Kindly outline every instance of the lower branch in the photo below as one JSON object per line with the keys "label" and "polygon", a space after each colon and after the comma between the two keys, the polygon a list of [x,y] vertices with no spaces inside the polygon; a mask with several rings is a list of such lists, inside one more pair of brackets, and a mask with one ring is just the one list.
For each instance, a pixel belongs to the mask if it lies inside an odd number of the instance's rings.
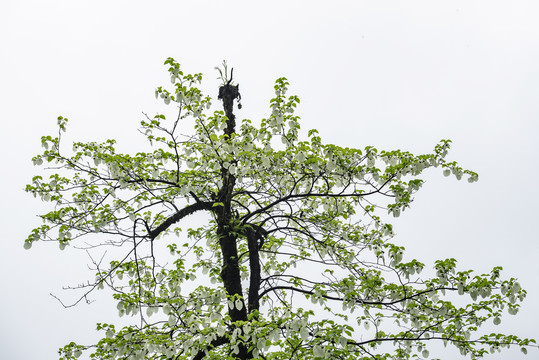
{"label": "lower branch", "polygon": [[186,207],[180,210],[173,215],[168,218],[154,230],[150,230],[148,234],[150,240],[154,240],[157,236],[167,229],[172,225],[180,220],[185,217],[192,214],[197,211],[204,210],[212,211],[213,202],[204,202],[200,201]]}

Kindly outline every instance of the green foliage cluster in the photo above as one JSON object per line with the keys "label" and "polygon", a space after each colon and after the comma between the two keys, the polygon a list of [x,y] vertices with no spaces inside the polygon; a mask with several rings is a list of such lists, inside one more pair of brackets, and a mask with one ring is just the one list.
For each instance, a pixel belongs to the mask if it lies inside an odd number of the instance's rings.
{"label": "green foliage cluster", "polygon": [[[132,316],[132,325],[118,328],[111,324],[97,324],[104,337],[95,345],[68,344],[60,350],[61,359],[75,359],[87,351],[92,359],[394,359],[429,358],[429,344],[438,341],[457,347],[462,354],[476,358],[512,345],[520,346],[523,352],[536,341],[511,335],[481,333],[480,327],[490,320],[499,325],[503,311],[515,315],[526,293],[514,278],[502,279],[499,266],[486,274],[476,275],[470,270],[458,270],[455,258],[436,261],[434,278],[420,277],[424,264],[415,259],[406,260],[403,247],[392,244],[393,226],[387,222],[388,214],[397,218],[410,204],[423,182],[420,177],[427,169],[439,168],[444,175],[475,182],[479,175],[446,160],[451,141],[443,139],[430,154],[415,155],[401,150],[381,151],[371,146],[357,150],[324,143],[316,130],[309,130],[306,138],[300,138],[300,118],[294,113],[300,98],[286,95],[289,84],[286,78],[277,79],[268,117],[256,124],[244,118],[230,135],[224,132],[235,116],[222,110],[210,111],[213,100],[198,89],[202,74],[185,74],[178,63],[170,58],[166,61],[173,89],[157,88],[155,93],[165,104],[178,106],[178,116],[172,120],[161,114],[141,121],[141,131],[154,150],[131,155],[116,152],[115,141],[74,143],[70,154],[64,148],[60,137],[43,136],[44,153],[33,157],[34,164],[49,166],[52,176],[36,175],[25,190],[51,204],[51,210],[42,216],[43,224],[32,231],[24,245],[28,249],[37,241],[57,241],[62,250],[67,246],[110,246],[123,252],[107,265],[96,264],[96,279],[82,289],[84,300],[90,292],[106,287],[112,290],[119,316]],[[195,119],[194,133],[181,136],[179,129],[187,117]],[[204,226],[191,226],[197,213],[206,213],[208,220]],[[66,130],[67,118],[58,117],[60,134]],[[225,87],[228,74],[226,69],[220,73]]]}

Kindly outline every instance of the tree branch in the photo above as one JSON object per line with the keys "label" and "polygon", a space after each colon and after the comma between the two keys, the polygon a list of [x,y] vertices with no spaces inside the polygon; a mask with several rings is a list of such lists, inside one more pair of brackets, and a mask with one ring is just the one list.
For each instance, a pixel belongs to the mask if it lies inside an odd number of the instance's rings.
{"label": "tree branch", "polygon": [[[210,343],[208,347],[214,348],[225,344],[229,342],[228,338],[224,336],[219,336],[221,337],[218,337]],[[193,358],[193,360],[202,360],[206,354],[204,350],[200,350]]]}
{"label": "tree branch", "polygon": [[172,225],[180,220],[185,217],[192,214],[197,211],[204,210],[212,211],[213,207],[213,202],[207,202],[199,201],[180,210],[168,218],[161,224],[153,230],[149,231],[148,235],[150,240],[154,240],[157,236],[167,229]]}

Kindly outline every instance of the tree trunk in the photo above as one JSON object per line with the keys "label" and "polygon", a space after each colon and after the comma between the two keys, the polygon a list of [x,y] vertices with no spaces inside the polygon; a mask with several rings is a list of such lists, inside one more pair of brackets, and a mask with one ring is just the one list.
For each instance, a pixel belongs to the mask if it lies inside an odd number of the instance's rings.
{"label": "tree trunk", "polygon": [[[222,253],[223,261],[221,272],[221,276],[227,295],[237,300],[238,296],[243,303],[240,311],[237,307],[229,308],[229,314],[232,322],[247,320],[247,308],[244,301],[244,296],[241,282],[241,278],[237,248],[237,232],[233,232],[231,227],[234,222],[231,205],[232,195],[234,188],[236,179],[229,171],[228,169],[222,168],[221,173],[222,186],[218,191],[217,201],[223,204],[216,209],[217,225],[217,233]],[[238,89],[238,86],[230,85],[230,81],[219,88],[219,99],[222,99],[223,105],[227,119],[227,126],[225,130],[225,135],[228,140],[235,131],[235,117],[233,113],[233,104],[235,99],[240,97]],[[239,352],[236,357],[243,360],[252,358],[252,354],[248,350],[247,346],[239,346]]]}

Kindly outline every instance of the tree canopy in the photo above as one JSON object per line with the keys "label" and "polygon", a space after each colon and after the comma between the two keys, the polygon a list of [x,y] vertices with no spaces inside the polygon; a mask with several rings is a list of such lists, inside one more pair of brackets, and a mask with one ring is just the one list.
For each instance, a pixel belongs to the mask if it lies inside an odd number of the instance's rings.
{"label": "tree canopy", "polygon": [[[24,245],[28,250],[35,241],[57,241],[61,250],[68,246],[81,248],[110,247],[115,258],[105,263],[95,260],[96,278],[79,288],[83,302],[93,290],[110,288],[120,316],[131,316],[130,325],[118,327],[111,323],[97,323],[104,336],[96,344],[84,345],[71,343],[60,349],[61,359],[77,359],[85,351],[94,359],[388,359],[430,358],[431,344],[438,342],[457,347],[462,354],[476,358],[512,345],[519,346],[524,354],[536,341],[512,335],[481,332],[485,323],[499,324],[503,313],[516,314],[526,294],[515,278],[502,278],[501,267],[494,267],[490,273],[478,275],[471,270],[458,270],[455,258],[437,260],[430,278],[419,260],[406,260],[403,247],[392,243],[393,229],[388,218],[399,216],[411,203],[414,194],[423,186],[422,173],[436,167],[445,175],[476,182],[479,175],[446,159],[451,141],[442,140],[431,153],[416,155],[400,150],[384,151],[368,145],[363,150],[324,143],[316,130],[300,132],[300,118],[294,113],[300,98],[287,95],[288,79],[277,78],[269,116],[256,123],[244,118],[237,122],[233,106],[240,103],[240,90],[226,64],[219,68],[221,83],[218,94],[223,110],[214,110],[212,99],[199,90],[202,74],[187,74],[172,57],[165,61],[171,78],[172,88],[158,87],[154,94],[166,104],[178,107],[177,117],[169,118],[162,114],[144,118],[140,130],[152,150],[129,155],[115,151],[116,141],[73,143],[71,151],[60,141],[69,119],[58,117],[59,136],[42,136],[43,153],[32,158],[35,165],[46,166],[45,172],[34,177],[25,190],[51,204],[51,211],[40,215],[44,223],[32,231]],[[184,128],[187,118],[194,120],[194,130]]]}

